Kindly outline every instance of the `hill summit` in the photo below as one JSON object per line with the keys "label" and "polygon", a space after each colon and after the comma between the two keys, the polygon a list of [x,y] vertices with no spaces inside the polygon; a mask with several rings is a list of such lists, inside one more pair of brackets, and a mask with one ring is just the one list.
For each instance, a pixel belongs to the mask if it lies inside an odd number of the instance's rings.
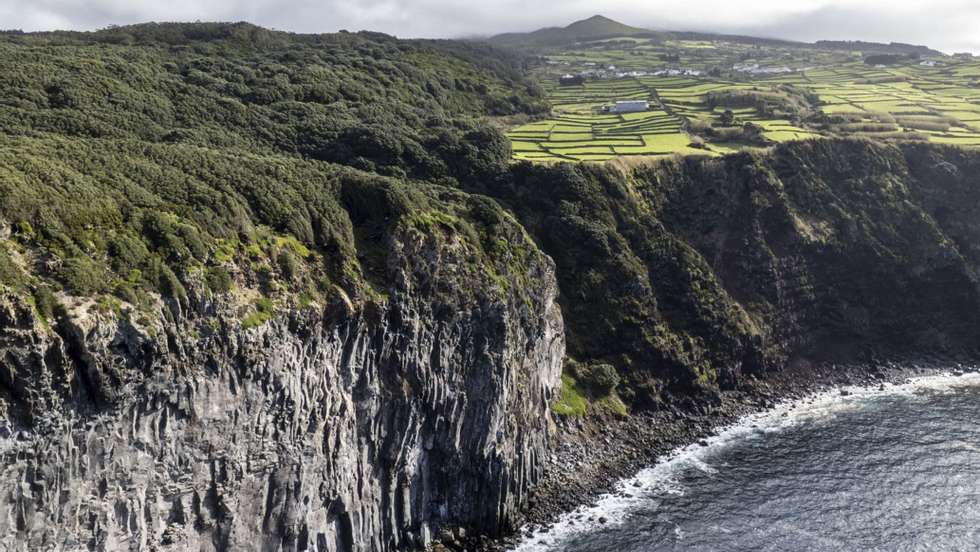
{"label": "hill summit", "polygon": [[650,33],[651,31],[627,25],[601,15],[596,15],[589,18],[572,23],[565,27],[550,27],[527,33],[508,33],[495,36],[489,40],[494,43],[509,45],[534,46],[544,46],[565,44],[583,40]]}
{"label": "hill summit", "polygon": [[565,32],[573,34],[578,38],[590,38],[608,36],[618,36],[642,33],[648,31],[621,23],[601,15],[596,15],[586,19],[575,22],[564,28]]}

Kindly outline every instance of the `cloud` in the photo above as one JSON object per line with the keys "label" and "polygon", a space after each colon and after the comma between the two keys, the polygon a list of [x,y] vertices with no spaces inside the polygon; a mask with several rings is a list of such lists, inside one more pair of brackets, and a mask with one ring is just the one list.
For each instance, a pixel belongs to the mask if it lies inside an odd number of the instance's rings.
{"label": "cloud", "polygon": [[758,0],[735,2],[728,0],[691,0],[679,11],[676,3],[663,0],[604,0],[601,5],[589,0],[503,0],[480,2],[467,0],[27,0],[0,0],[0,26],[28,30],[74,29],[89,30],[116,24],[128,24],[148,21],[245,20],[273,28],[303,32],[370,29],[405,37],[438,37],[483,36],[510,31],[526,31],[545,26],[563,25],[599,12],[629,24],[660,29],[716,31],[806,40],[827,39],[859,39],[924,43],[947,50],[969,49],[980,52],[980,4],[964,0],[935,0],[929,3],[907,0]]}
{"label": "cloud", "polygon": [[752,34],[767,34],[809,41],[824,39],[831,40],[858,39],[883,42],[899,42],[923,44],[948,51],[970,50],[977,51],[980,44],[976,39],[980,34],[980,5],[956,2],[908,5],[897,2],[893,6],[875,5],[853,7],[841,5],[823,6],[806,13],[780,19],[765,25],[747,25],[743,31]]}

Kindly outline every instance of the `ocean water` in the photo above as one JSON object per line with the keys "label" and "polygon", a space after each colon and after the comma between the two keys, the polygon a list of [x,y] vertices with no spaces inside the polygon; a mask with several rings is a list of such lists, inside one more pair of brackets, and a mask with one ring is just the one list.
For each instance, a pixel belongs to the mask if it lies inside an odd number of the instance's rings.
{"label": "ocean water", "polygon": [[597,504],[566,515],[550,529],[533,535],[518,546],[520,552],[739,551],[935,551],[980,550],[980,375],[932,376],[878,390],[852,390],[848,396],[830,392],[744,419],[708,440],[707,446],[694,445],[677,451],[656,465],[619,484],[617,492],[601,498]]}

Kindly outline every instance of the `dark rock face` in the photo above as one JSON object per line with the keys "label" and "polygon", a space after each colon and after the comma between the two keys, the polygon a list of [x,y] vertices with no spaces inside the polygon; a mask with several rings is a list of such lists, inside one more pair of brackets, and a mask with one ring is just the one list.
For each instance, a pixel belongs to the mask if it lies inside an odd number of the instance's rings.
{"label": "dark rock face", "polygon": [[552,427],[549,407],[559,379],[564,339],[552,262],[536,252],[526,268],[531,283],[517,294],[493,294],[460,278],[466,272],[463,251],[455,241],[405,233],[392,241],[388,263],[395,286],[389,300],[355,307],[348,302],[286,314],[256,329],[243,330],[220,304],[199,304],[199,312],[175,313],[163,306],[152,328],[113,314],[94,313],[77,303],[55,328],[47,328],[21,300],[7,296],[0,303],[0,341],[3,420],[0,433],[0,550],[259,550],[378,551],[415,548],[431,541],[441,528],[468,527],[488,534],[501,530],[516,513],[539,475]]}

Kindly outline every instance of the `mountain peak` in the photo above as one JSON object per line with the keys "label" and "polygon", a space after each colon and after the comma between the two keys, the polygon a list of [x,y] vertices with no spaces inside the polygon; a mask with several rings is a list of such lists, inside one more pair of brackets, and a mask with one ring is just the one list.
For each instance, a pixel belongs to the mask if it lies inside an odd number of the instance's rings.
{"label": "mountain peak", "polygon": [[612,24],[623,25],[620,23],[610,18],[600,14],[597,14],[590,17],[576,22],[569,25],[569,26],[573,26],[577,24],[586,23],[594,24],[597,23],[607,24],[612,23]]}
{"label": "mountain peak", "polygon": [[577,32],[581,38],[588,38],[592,36],[606,36],[618,34],[636,34],[644,30],[633,27],[624,24],[602,15],[598,14],[591,17],[573,23],[564,28],[567,30]]}
{"label": "mountain peak", "polygon": [[584,40],[620,36],[626,36],[651,32],[644,29],[629,26],[618,22],[605,16],[597,14],[589,18],[574,22],[564,28],[547,28],[529,33],[513,33],[501,35],[492,38],[491,41],[500,43],[542,46],[569,43]]}

